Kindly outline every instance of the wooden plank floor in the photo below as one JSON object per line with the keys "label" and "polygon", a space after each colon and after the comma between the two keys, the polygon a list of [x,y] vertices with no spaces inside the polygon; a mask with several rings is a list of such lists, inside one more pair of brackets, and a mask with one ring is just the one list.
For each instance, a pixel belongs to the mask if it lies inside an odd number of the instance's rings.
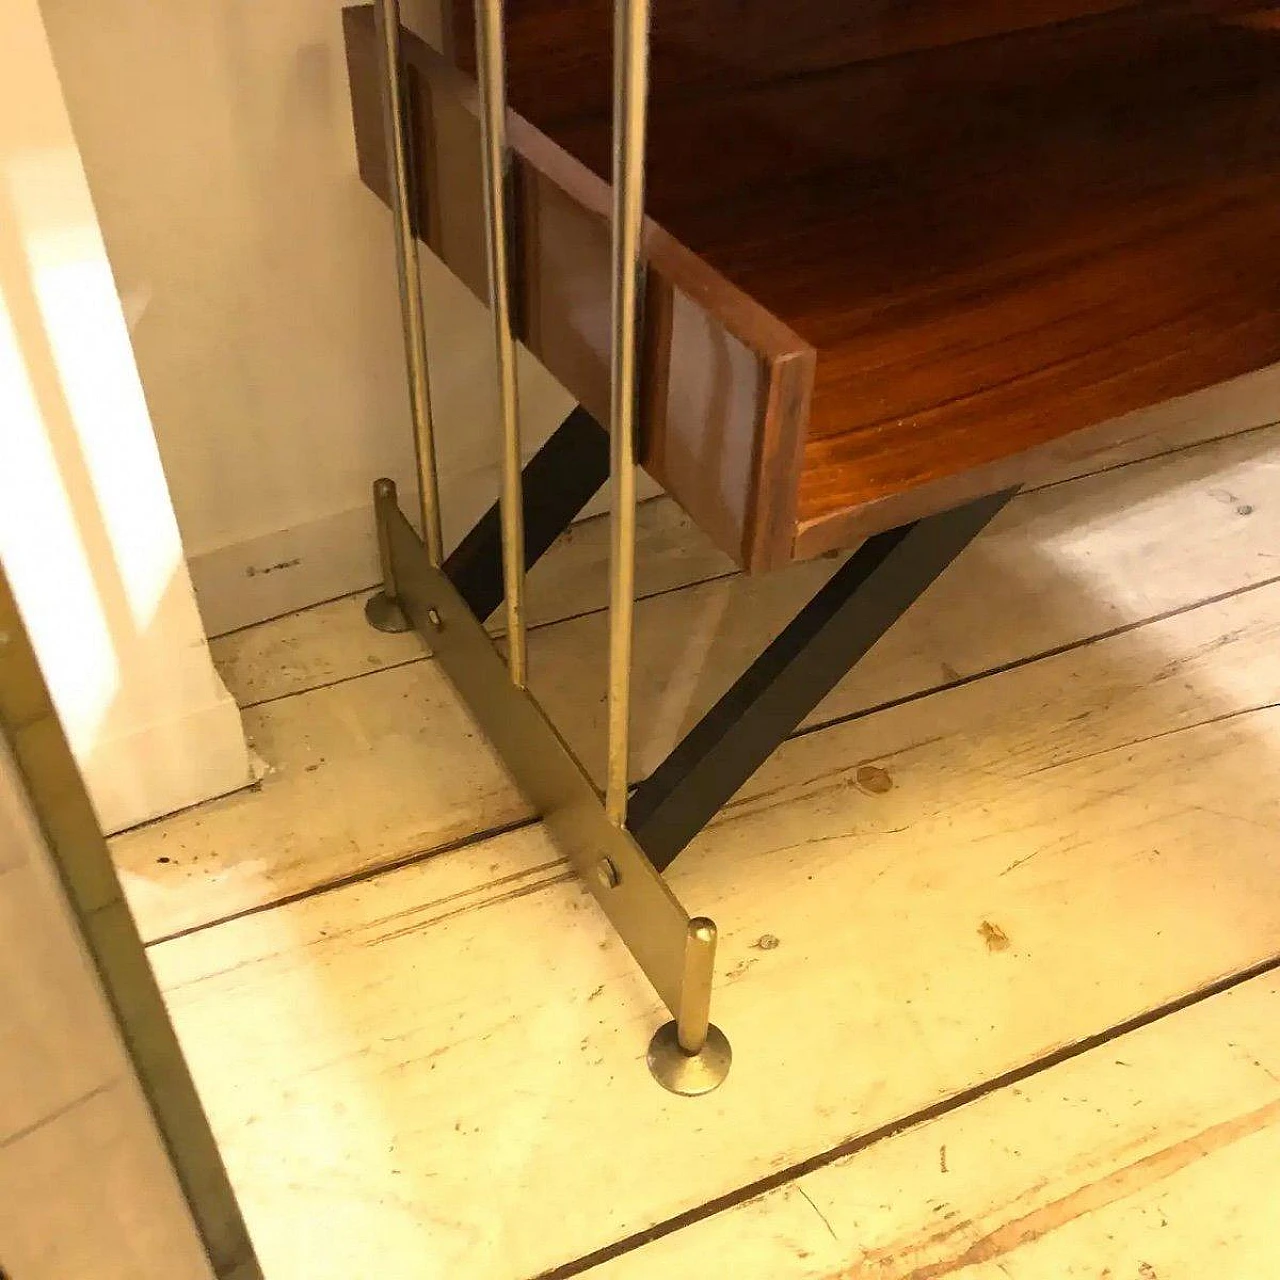
{"label": "wooden plank floor", "polygon": [[[1280,427],[1267,425],[1268,385],[1258,381],[1136,423],[1132,443],[1020,496],[671,869],[676,892],[722,926],[716,1017],[735,1043],[735,1069],[722,1091],[696,1102],[662,1094],[642,1066],[657,1004],[417,641],[364,631],[355,597],[222,638],[217,655],[267,769],[260,786],[120,836],[113,848],[271,1280],[281,1277],[784,1276],[1252,1277],[1280,1273],[1273,1207],[1280,1199],[1280,856]],[[759,581],[736,578],[666,501],[644,508],[637,751],[643,767],[663,751],[833,567],[830,561]],[[535,687],[588,757],[599,755],[604,528],[586,523],[537,570],[531,648]]]}
{"label": "wooden plank floor", "polygon": [[1095,1049],[787,1182],[593,1269],[599,1280],[645,1280],[658,1275],[730,1274],[716,1269],[728,1258],[740,1280],[830,1276],[1009,1277],[1015,1280],[1237,1278],[1280,1274],[1276,1195],[1280,1165],[1280,978],[1273,971],[1121,1036]]}

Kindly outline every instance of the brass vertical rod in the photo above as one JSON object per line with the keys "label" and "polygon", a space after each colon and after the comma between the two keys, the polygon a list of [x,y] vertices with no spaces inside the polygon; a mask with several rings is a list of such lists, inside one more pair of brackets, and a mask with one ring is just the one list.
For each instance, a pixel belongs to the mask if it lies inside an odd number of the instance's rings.
{"label": "brass vertical rod", "polygon": [[375,515],[377,539],[383,586],[383,592],[388,599],[397,599],[397,590],[395,582],[388,526],[388,507],[395,507],[397,500],[396,484],[390,478],[380,478],[374,482]]}
{"label": "brass vertical rod", "polygon": [[524,602],[524,522],[516,360],[511,313],[509,254],[510,209],[507,177],[510,157],[506,141],[505,59],[502,0],[475,0],[476,50],[480,91],[487,257],[502,429],[500,519],[509,670],[513,683],[521,689],[527,685],[526,636]]}
{"label": "brass vertical rod", "polygon": [[409,394],[418,475],[423,536],[431,564],[437,567],[444,561],[424,319],[414,230],[405,129],[405,98],[401,73],[399,0],[375,0],[375,18],[382,75],[382,99],[391,202],[395,221],[396,256]]}
{"label": "brass vertical rod", "polygon": [[605,805],[609,819],[619,826],[625,825],[628,776],[628,743],[635,570],[635,420],[638,397],[638,344],[649,33],[650,0],[614,0],[613,65],[612,342],[611,365],[611,496],[610,627],[608,710],[608,748]]}
{"label": "brass vertical rod", "polygon": [[684,976],[677,1022],[677,1036],[680,1050],[691,1055],[700,1053],[707,1042],[717,933],[715,923],[703,916],[690,921],[686,943]]}

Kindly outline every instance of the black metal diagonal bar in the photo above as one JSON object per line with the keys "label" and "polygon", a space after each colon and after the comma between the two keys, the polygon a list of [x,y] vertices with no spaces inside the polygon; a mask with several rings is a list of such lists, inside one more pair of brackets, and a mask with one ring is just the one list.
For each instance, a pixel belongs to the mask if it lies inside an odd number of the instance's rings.
{"label": "black metal diagonal bar", "polygon": [[1007,502],[1016,490],[1009,490],[870,538],[838,571],[629,799],[627,827],[656,868],[664,870],[715,814]]}
{"label": "black metal diagonal bar", "polygon": [[[604,429],[584,408],[576,408],[523,468],[525,567],[529,568],[545,553],[609,477],[609,439]],[[503,602],[504,590],[501,545],[500,505],[495,503],[447,558],[443,569],[479,620],[484,621]]]}

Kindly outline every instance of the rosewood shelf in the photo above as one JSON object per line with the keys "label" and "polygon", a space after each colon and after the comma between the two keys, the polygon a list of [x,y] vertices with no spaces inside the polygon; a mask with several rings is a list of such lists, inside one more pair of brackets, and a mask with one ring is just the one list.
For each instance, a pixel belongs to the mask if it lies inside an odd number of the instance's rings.
{"label": "rosewood shelf", "polygon": [[[1104,0],[797,0],[789,5],[720,0],[655,0],[648,158],[643,450],[648,469],[716,542],[752,571],[805,558],[1025,480],[1049,457],[1100,444],[1113,417],[1280,361],[1280,7],[1224,3],[1128,4]],[[510,0],[507,25],[518,333],[595,418],[608,419],[610,5],[593,0]],[[405,32],[418,235],[482,298],[487,297],[469,1],[453,0],[443,54]],[[372,10],[344,11],[359,170],[370,188],[387,197]]]}

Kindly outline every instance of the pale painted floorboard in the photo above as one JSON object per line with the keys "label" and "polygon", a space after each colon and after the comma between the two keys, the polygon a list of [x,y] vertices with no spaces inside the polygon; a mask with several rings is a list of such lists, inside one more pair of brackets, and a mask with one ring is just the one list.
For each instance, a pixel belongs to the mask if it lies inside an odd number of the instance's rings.
{"label": "pale painted floorboard", "polygon": [[1274,973],[1259,977],[938,1118],[587,1271],[592,1280],[733,1276],[737,1280],[1245,1280],[1280,1277],[1280,978]]}
{"label": "pale painted floorboard", "polygon": [[1128,415],[1111,423],[1111,444],[1061,462],[1048,464],[1032,481],[1030,488],[1055,483],[1188,447],[1280,421],[1280,364]]}
{"label": "pale painted floorboard", "polygon": [[[1256,780],[1275,776],[1280,739],[1276,588],[1275,433],[1264,430],[1136,466],[1133,459],[1262,425],[1280,402],[1280,377],[1272,371],[1129,420],[1126,441],[1049,478],[1119,469],[1020,498],[822,713],[842,717],[1111,631],[1113,637],[792,741],[674,868],[674,885],[691,907],[717,915],[723,929],[717,1012],[739,1055],[726,1089],[697,1104],[667,1098],[649,1082],[640,1059],[658,1012],[651,994],[536,824],[476,842],[476,833],[524,818],[525,809],[417,641],[366,632],[353,597],[218,642],[223,669],[241,702],[281,699],[248,715],[270,772],[259,789],[124,836],[115,847],[150,938],[241,911],[258,913],[152,948],[271,1278],[526,1276],[576,1259],[1280,951],[1280,801]],[[1251,1172],[1237,1155],[1275,1129],[1239,1127],[1275,1102],[1258,1077],[1276,1068],[1274,1044],[1248,1031],[1259,1074],[1204,1058],[1239,1113],[1147,1086],[1111,1106],[1079,1083],[1069,1117],[1025,1102],[1022,1123],[1051,1135],[1037,1146],[977,1127],[955,1149],[974,1172],[967,1201],[953,1188],[913,1275],[1051,1276],[1164,1277],[1147,1199],[1164,1186],[1122,1172],[1197,1132],[1228,1139],[1176,1171],[1187,1218]],[[746,585],[741,607],[715,582],[671,605],[658,594],[725,571],[667,502],[650,504],[640,619],[646,763],[730,680],[763,634],[799,604],[831,565]],[[760,1229],[781,1251],[763,1274],[783,1276],[807,1252],[821,1275],[893,1276],[898,1247],[921,1242],[929,1183],[908,1154],[897,1194],[862,1254],[837,1247],[805,1198],[782,1191],[609,1264],[634,1274],[751,1275],[713,1233]],[[584,693],[598,619],[541,627],[534,652],[547,697],[586,751],[598,740],[598,718]],[[544,624],[603,604],[600,529],[586,524],[541,570],[533,607]],[[1168,1250],[1197,1264],[1173,1276],[1271,1275],[1244,1208],[1216,1241],[1188,1232]],[[840,1233],[867,1225],[840,1217],[845,1162],[804,1182]],[[1170,1049],[1183,1062],[1229,1033],[1199,1024]],[[1105,1119],[1147,1105],[1142,1139]],[[447,856],[370,874],[453,840],[465,843]],[[771,1215],[801,1203],[796,1246]],[[1097,1249],[1118,1233],[1133,1249]],[[1048,1187],[1027,1183],[1030,1159]]]}
{"label": "pale painted floorboard", "polygon": [[[159,938],[395,863],[531,816],[434,662],[427,659],[284,698],[247,712],[246,725],[270,771],[257,789],[221,799],[115,839],[113,849],[145,938]],[[1250,433],[1018,498],[823,705],[818,720],[848,715],[1194,605],[1207,597],[1256,586],[1280,575],[1280,428]],[[652,766],[832,569],[820,563],[770,577],[712,582],[645,600],[637,609],[635,748],[639,771]],[[566,735],[590,763],[601,758],[605,618],[596,614],[541,628],[530,637],[534,686]],[[313,644],[329,658],[298,658],[293,668],[309,676],[326,663],[341,665],[351,630],[334,627],[339,638]],[[247,656],[240,687],[268,688],[281,668],[262,652],[262,677]]]}
{"label": "pale painted floorboard", "polygon": [[[331,601],[214,639],[210,646],[217,666],[238,705],[245,707],[424,657],[428,649],[415,633],[393,635],[375,632],[363,618],[367,592]],[[607,602],[608,520],[597,516],[567,529],[546,557],[531,569],[526,581],[528,623],[532,628],[604,607]],[[729,557],[715,549],[672,500],[660,497],[639,505],[637,517],[637,595],[642,598],[736,571]],[[501,635],[505,624],[501,609],[489,621],[490,632]]]}
{"label": "pale painted floorboard", "polygon": [[[231,694],[244,707],[423,657],[426,649],[415,635],[388,636],[372,631],[363,620],[364,592],[300,611],[212,640],[211,651]],[[1279,368],[1127,417],[1119,444],[1047,470],[1040,480],[1026,486],[1026,493],[1237,434],[1255,431],[1280,417],[1280,372]],[[575,524],[528,575],[527,600],[531,627],[606,608],[608,597],[608,522],[602,517]],[[642,504],[638,510],[637,595],[642,598],[734,573],[732,562],[712,546],[670,498],[661,497]],[[824,574],[821,564],[806,574],[790,593],[798,603]],[[499,635],[504,621],[499,611],[490,621],[490,631]],[[1276,435],[1268,437],[1274,453]]]}
{"label": "pale painted floorboard", "polygon": [[[737,1062],[725,1088],[699,1103],[671,1098],[652,1085],[641,1061],[659,1014],[651,993],[537,826],[151,948],[153,958],[272,1280],[379,1274],[398,1277],[523,1277],[574,1259],[1280,952],[1280,795],[1255,781],[1276,776],[1280,760],[1280,587],[1263,587],[1016,669],[793,740],[672,871],[684,902],[719,919],[723,941],[716,1016],[733,1039]],[[872,791],[858,786],[866,764],[884,771]]]}

